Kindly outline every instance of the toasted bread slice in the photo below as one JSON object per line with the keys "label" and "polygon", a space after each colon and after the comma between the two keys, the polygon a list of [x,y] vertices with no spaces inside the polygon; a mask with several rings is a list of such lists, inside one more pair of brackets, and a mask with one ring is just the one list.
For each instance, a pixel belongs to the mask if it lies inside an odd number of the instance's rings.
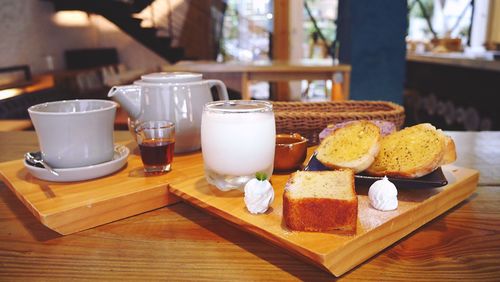
{"label": "toasted bread slice", "polygon": [[318,148],[316,157],[321,163],[330,168],[348,168],[353,169],[356,173],[364,170],[371,165],[379,151],[379,144],[381,137],[380,128],[371,122],[367,121],[356,121],[336,130],[322,141]]}
{"label": "toasted bread slice", "polygon": [[440,165],[444,165],[446,164],[453,163],[456,159],[457,158],[455,144],[452,138],[448,136],[445,136],[445,152],[442,160],[440,164]]}
{"label": "toasted bread slice", "polygon": [[367,170],[368,174],[379,176],[384,175],[403,178],[417,178],[432,172],[442,164],[454,161],[456,157],[453,140],[445,135],[430,124],[425,123],[409,127],[382,138],[380,151],[372,165]]}
{"label": "toasted bread slice", "polygon": [[347,169],[332,171],[298,171],[292,174],[285,187],[285,191],[283,195],[283,215],[285,223],[290,229],[300,231],[311,231],[322,232],[336,230],[340,231],[344,234],[348,234],[355,233],[356,229],[357,221],[358,199],[354,187],[354,174],[352,170]]}

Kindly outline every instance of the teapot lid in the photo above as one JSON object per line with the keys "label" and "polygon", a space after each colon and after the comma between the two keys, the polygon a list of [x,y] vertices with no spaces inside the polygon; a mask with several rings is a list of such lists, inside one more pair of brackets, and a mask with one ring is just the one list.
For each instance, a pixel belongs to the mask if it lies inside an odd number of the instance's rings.
{"label": "teapot lid", "polygon": [[145,83],[147,84],[152,83],[180,83],[200,81],[202,80],[202,74],[197,73],[183,72],[156,72],[158,73],[153,73],[142,75],[140,81],[136,81],[136,84]]}

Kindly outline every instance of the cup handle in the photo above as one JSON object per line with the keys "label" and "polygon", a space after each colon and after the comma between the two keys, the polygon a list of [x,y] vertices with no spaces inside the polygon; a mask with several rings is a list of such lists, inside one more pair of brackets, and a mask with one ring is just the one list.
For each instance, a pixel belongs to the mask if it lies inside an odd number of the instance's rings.
{"label": "cup handle", "polygon": [[209,86],[210,87],[215,86],[217,90],[219,100],[229,100],[227,89],[225,85],[222,81],[218,80],[208,79],[210,80],[206,80],[206,82]]}

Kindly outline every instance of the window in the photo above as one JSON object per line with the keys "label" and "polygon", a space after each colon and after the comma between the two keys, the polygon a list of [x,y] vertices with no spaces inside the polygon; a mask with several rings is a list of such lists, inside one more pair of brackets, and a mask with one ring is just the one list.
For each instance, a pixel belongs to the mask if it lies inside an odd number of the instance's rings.
{"label": "window", "polygon": [[[408,38],[409,42],[415,42],[426,43],[429,45],[420,45],[419,50],[417,46],[409,45],[410,51],[435,51],[439,52],[456,51],[460,51],[464,45],[468,44],[470,38],[471,22],[472,24],[473,1],[469,0],[409,0],[409,19]],[[448,40],[450,45],[440,46],[436,43],[436,39]]]}
{"label": "window", "polygon": [[223,24],[223,39],[219,61],[241,61],[246,62],[262,60],[269,60],[270,56],[270,50],[269,46],[273,23],[272,4],[272,0],[229,0]]}

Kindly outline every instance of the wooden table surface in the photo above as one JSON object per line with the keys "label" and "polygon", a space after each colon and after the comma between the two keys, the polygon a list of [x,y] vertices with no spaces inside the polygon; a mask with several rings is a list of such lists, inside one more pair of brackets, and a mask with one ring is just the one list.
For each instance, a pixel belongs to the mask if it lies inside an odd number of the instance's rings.
{"label": "wooden table surface", "polygon": [[[0,280],[55,280],[81,279],[178,280],[311,280],[318,281],[335,279],[331,275],[309,264],[292,257],[284,251],[184,203],[180,203],[70,235],[61,236],[42,225],[4,184],[0,182]],[[341,280],[411,281],[422,280],[463,280],[500,281],[500,132],[483,132],[475,133],[449,132],[456,142],[458,154],[456,165],[478,169],[481,173],[480,182],[476,194],[341,277]],[[0,162],[21,158],[24,152],[38,149],[35,132],[0,132]],[[116,132],[116,140],[129,140],[130,136],[128,132]]]}
{"label": "wooden table surface", "polygon": [[[351,66],[343,64],[334,65],[332,61],[327,59],[323,60],[313,59],[304,59],[300,60],[278,61],[238,62],[219,63],[211,61],[185,61],[172,65],[162,66],[162,70],[168,72],[195,72],[202,73],[204,78],[219,79],[223,81],[228,87],[241,92],[243,99],[247,100],[251,99],[251,94],[249,88],[251,82],[260,81],[269,81],[274,82],[283,81],[306,80],[333,80],[335,74],[342,73],[342,80],[340,93],[334,93],[336,88],[332,87],[332,99],[336,98],[344,100],[349,100],[349,94]],[[278,97],[278,100],[288,100],[289,97]]]}

